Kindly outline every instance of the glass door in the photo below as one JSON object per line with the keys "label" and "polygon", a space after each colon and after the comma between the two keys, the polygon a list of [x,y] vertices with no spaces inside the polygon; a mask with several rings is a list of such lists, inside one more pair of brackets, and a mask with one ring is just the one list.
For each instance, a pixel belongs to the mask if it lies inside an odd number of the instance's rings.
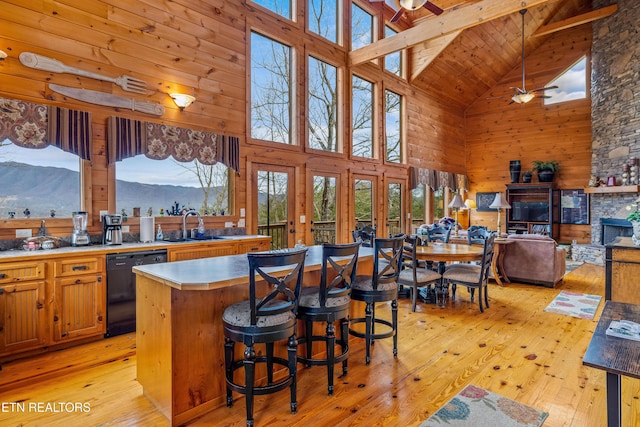
{"label": "glass door", "polygon": [[257,234],[271,236],[271,249],[281,249],[293,247],[295,243],[295,231],[293,217],[294,210],[292,205],[293,183],[293,168],[282,167],[267,165],[258,165],[253,175],[253,182],[255,186],[253,190],[253,200],[254,210],[257,214]]}
{"label": "glass door", "polygon": [[312,192],[313,198],[312,205],[313,213],[310,230],[313,236],[313,244],[321,244],[326,243],[335,244],[337,240],[338,229],[337,216],[338,184],[338,177],[326,175],[313,175],[312,180]]}
{"label": "glass door", "polygon": [[354,217],[353,230],[360,229],[366,226],[377,227],[377,212],[376,207],[378,204],[376,201],[377,187],[376,189],[377,177],[365,176],[360,176],[354,175],[352,178],[352,193],[353,219]]}
{"label": "glass door", "polygon": [[391,182],[387,184],[387,221],[386,223],[388,234],[393,235],[399,234],[404,232],[403,215],[402,190],[402,184],[399,182]]}

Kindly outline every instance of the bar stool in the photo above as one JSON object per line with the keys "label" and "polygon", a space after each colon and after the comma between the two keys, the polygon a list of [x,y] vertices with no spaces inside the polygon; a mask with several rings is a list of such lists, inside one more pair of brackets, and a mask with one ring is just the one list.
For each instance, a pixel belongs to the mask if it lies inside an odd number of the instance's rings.
{"label": "bar stool", "polygon": [[[342,372],[343,376],[347,375],[347,361],[349,353],[348,338],[348,332],[350,312],[350,300],[351,286],[355,280],[360,242],[345,244],[323,244],[322,249],[322,266],[319,286],[304,286],[301,292],[297,317],[305,322],[305,336],[298,339],[300,345],[306,344],[304,356],[298,355],[298,362],[311,366],[327,366],[328,382],[328,394],[332,396],[334,389],[334,365],[342,362]],[[318,341],[324,341],[326,350],[326,357],[322,359],[312,357],[312,343]],[[326,330],[325,335],[313,335],[313,322],[326,322]],[[336,339],[334,322],[340,320],[340,338]],[[340,345],[340,353],[335,355],[335,344]]]}
{"label": "bar stool", "polygon": [[411,288],[412,308],[412,312],[416,311],[418,288],[423,287],[430,288],[432,283],[439,287],[442,278],[441,274],[436,271],[421,266],[417,257],[417,247],[418,243],[416,237],[406,236],[403,248],[401,266],[401,270],[397,281],[400,286],[407,286]]}
{"label": "bar stool", "polygon": [[[223,320],[225,343],[225,359],[227,402],[228,408],[233,405],[232,392],[237,392],[245,395],[246,409],[246,426],[253,426],[253,407],[254,395],[261,395],[273,393],[289,387],[291,395],[290,401],[291,413],[297,412],[296,384],[296,356],[297,348],[296,325],[296,316],[307,248],[295,251],[279,252],[248,253],[249,269],[249,299],[229,306],[223,313]],[[262,386],[254,386],[256,363],[266,363],[267,384]],[[288,359],[274,356],[274,343],[283,340],[288,342]],[[289,373],[285,378],[277,382],[273,382],[274,364],[286,367]],[[245,344],[244,359],[234,360],[234,348],[236,342]],[[234,382],[234,372],[239,369],[244,369],[244,385]],[[255,343],[265,344],[265,355],[256,356]],[[267,284],[255,282],[261,279]]]}
{"label": "bar stool", "polygon": [[[365,323],[365,333],[351,328],[348,332],[355,337],[365,338],[366,342],[365,362],[369,366],[371,346],[374,340],[393,337],[393,355],[397,358],[397,336],[398,286],[397,281],[399,274],[399,269],[405,235],[390,238],[375,238],[374,243],[374,265],[372,275],[363,276],[357,275],[351,293],[351,300],[366,302],[365,317],[351,319],[350,324]],[[375,303],[391,301],[392,321],[375,317]],[[375,333],[375,324],[383,325],[386,329],[382,332]]]}

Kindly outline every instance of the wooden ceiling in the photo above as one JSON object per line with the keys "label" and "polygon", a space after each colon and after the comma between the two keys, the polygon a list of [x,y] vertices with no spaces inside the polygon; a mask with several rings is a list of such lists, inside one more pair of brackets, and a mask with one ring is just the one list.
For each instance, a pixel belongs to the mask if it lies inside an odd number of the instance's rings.
{"label": "wooden ceiling", "polygon": [[[505,88],[504,93],[492,93],[488,92],[507,74],[521,68],[521,44],[522,24],[520,11],[523,3],[531,5],[525,15],[525,55],[531,53],[551,35],[533,36],[539,29],[592,11],[591,0],[543,0],[525,2],[504,0],[433,0],[434,3],[446,11],[438,17],[423,8],[414,12],[406,12],[399,24],[409,27],[396,36],[409,48],[409,79],[415,85],[428,91],[432,95],[465,109],[480,97],[506,95],[510,94],[509,88]],[[378,41],[379,46],[369,50],[366,55],[379,56],[391,48]],[[352,62],[359,62],[357,50]],[[424,41],[415,43],[424,34]],[[390,7],[389,14],[394,14]]]}

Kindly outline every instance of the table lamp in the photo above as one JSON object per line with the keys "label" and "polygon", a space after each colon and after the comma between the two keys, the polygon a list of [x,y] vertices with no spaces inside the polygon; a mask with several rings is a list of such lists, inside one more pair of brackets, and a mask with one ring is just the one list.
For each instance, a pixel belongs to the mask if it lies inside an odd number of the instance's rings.
{"label": "table lamp", "polygon": [[466,206],[465,205],[462,198],[460,194],[456,193],[453,199],[447,207],[455,209],[455,213],[454,236],[458,236],[458,213],[460,208],[464,208]]}
{"label": "table lamp", "polygon": [[478,207],[473,199],[466,199],[464,203],[466,207],[469,211],[469,217],[468,226],[471,226],[471,218],[470,213],[471,209],[475,209]]}
{"label": "table lamp", "polygon": [[497,225],[497,229],[498,233],[497,238],[501,238],[501,209],[510,209],[511,207],[510,205],[504,197],[504,194],[500,192],[501,193],[496,193],[495,199],[493,201],[488,207],[491,208],[497,209],[498,214]]}

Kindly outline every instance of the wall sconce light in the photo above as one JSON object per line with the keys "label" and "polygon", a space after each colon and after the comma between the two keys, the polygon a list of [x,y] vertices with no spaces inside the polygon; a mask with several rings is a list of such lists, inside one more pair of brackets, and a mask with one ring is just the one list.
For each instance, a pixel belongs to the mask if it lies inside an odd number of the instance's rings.
{"label": "wall sconce light", "polygon": [[181,111],[188,107],[194,102],[196,98],[194,96],[186,94],[176,93],[171,93],[170,96],[174,101]]}
{"label": "wall sconce light", "polygon": [[8,55],[7,54],[7,53],[2,50],[0,50],[0,61],[4,60]]}

